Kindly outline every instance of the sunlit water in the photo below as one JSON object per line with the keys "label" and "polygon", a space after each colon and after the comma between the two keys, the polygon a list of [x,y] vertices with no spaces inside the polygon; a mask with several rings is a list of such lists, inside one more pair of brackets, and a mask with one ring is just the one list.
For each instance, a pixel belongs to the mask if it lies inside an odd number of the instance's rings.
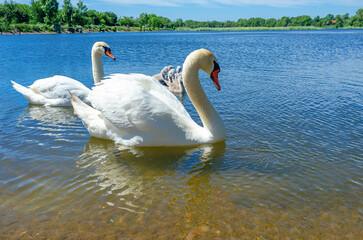
{"label": "sunlit water", "polygon": [[[232,33],[125,33],[0,36],[0,239],[288,239],[362,239],[363,151],[363,30],[330,30],[325,31],[250,32]],[[116,145],[112,142],[91,137],[70,108],[51,108],[29,105],[25,99],[11,87],[10,80],[29,86],[34,80],[59,74],[74,78],[91,87],[93,83],[91,69],[90,51],[94,41],[104,41],[109,44],[117,61],[104,58],[105,74],[137,72],[151,75],[157,73],[166,65],[181,65],[189,52],[202,47],[211,50],[217,57],[221,66],[220,81],[223,90],[217,91],[205,73],[200,72],[204,89],[226,124],[227,138],[225,143],[184,148],[132,148]],[[183,96],[184,105],[193,118],[200,123],[198,116],[187,96]]]}

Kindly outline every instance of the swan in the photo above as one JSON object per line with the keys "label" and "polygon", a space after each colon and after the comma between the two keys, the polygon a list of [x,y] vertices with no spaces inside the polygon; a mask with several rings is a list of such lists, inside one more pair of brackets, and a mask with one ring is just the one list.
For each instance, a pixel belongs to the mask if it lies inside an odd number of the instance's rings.
{"label": "swan", "polygon": [[141,74],[113,74],[94,87],[88,97],[93,107],[86,104],[71,92],[71,101],[75,113],[82,121],[84,125],[92,136],[112,140],[119,144],[131,146],[187,146],[224,141],[226,133],[223,121],[207,97],[201,85],[198,75],[199,68],[209,75],[217,89],[221,89],[218,79],[218,74],[220,70],[217,59],[209,50],[199,49],[189,54],[183,65],[183,73],[185,89],[197,111],[204,126],[198,125],[190,116],[184,107],[175,96],[158,82],[155,78]]}
{"label": "swan", "polygon": [[160,73],[153,75],[154,79],[155,78],[163,85],[167,88],[173,93],[175,93],[180,94],[184,92],[184,86],[183,88],[182,77],[181,68],[182,67],[178,66],[175,71],[174,66],[170,65],[163,68]]}
{"label": "swan", "polygon": [[[23,94],[26,99],[32,104],[36,104],[50,106],[71,106],[70,97],[68,91],[70,91],[77,96],[82,99],[86,101],[86,99],[91,90],[84,85],[80,82],[71,78],[63,76],[56,75],[48,78],[36,80],[32,85],[27,88],[13,81],[11,81],[13,85],[14,89]],[[109,46],[104,42],[97,42],[93,45],[91,54],[92,60],[92,66],[94,82],[95,84],[99,83],[104,76],[102,61],[102,55],[105,55],[115,60],[117,59],[111,54],[111,50]]]}
{"label": "swan", "polygon": [[161,85],[167,86],[166,81],[168,81],[168,73],[172,68],[173,70],[173,66],[171,65],[167,66],[165,66],[161,71],[160,73],[159,73],[152,76],[159,81]]}
{"label": "swan", "polygon": [[165,81],[168,87],[169,91],[173,92],[171,93],[181,94],[185,91],[184,90],[182,83],[182,75],[179,73],[175,72],[175,69],[171,69],[168,74],[168,81]]}

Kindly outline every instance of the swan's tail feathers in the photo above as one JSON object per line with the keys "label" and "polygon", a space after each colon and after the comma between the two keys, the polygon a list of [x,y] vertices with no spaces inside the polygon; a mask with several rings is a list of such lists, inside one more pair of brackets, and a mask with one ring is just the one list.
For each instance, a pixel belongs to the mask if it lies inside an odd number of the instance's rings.
{"label": "swan's tail feathers", "polygon": [[111,128],[106,126],[108,121],[104,118],[101,112],[86,104],[82,101],[75,95],[70,92],[69,92],[71,96],[71,103],[74,109],[74,113],[81,119],[83,124],[91,135],[95,137],[106,139],[113,139],[109,136],[109,132],[108,128]]}
{"label": "swan's tail feathers", "polygon": [[13,88],[17,91],[24,95],[24,94],[28,93],[29,89],[13,81],[10,82],[13,84]]}
{"label": "swan's tail feathers", "polygon": [[13,88],[20,93],[32,104],[45,104],[46,102],[46,98],[39,93],[39,91],[25,87],[13,81],[11,81],[13,85]]}
{"label": "swan's tail feathers", "polygon": [[71,103],[74,109],[75,114],[78,115],[83,121],[82,116],[84,115],[83,113],[92,110],[90,109],[94,110],[94,109],[86,104],[75,95],[68,91],[70,95]]}
{"label": "swan's tail feathers", "polygon": [[74,109],[74,113],[80,118],[86,127],[88,126],[90,121],[91,122],[95,120],[99,120],[102,113],[99,111],[88,105],[81,100],[75,95],[73,94],[69,91],[71,98],[71,103]]}

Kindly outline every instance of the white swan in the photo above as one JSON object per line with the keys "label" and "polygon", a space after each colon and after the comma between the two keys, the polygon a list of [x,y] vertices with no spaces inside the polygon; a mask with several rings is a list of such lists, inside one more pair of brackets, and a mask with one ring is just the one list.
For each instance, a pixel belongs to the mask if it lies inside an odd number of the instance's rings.
{"label": "white swan", "polygon": [[186,59],[183,66],[183,75],[185,88],[203,123],[203,127],[194,122],[183,106],[173,94],[160,84],[155,78],[139,74],[128,75],[122,74],[112,75],[93,88],[88,97],[93,107],[88,106],[72,94],[71,101],[76,115],[78,115],[89,132],[92,136],[112,140],[120,144],[132,146],[183,146],[217,142],[225,140],[225,127],[219,115],[208,99],[199,81],[198,70],[202,69],[210,76],[218,90],[220,90],[218,79],[219,66],[215,57],[212,53],[204,49],[193,51]]}
{"label": "white swan", "polygon": [[[87,101],[86,99],[91,90],[84,85],[80,82],[76,80],[64,76],[60,76],[56,75],[48,78],[36,80],[32,85],[27,88],[13,81],[11,81],[13,85],[14,89],[21,93],[31,104],[35,104],[51,106],[71,106],[70,98],[68,90],[70,91],[81,99]],[[104,76],[102,61],[102,55],[106,55],[115,60],[115,57],[111,53],[111,49],[106,43],[102,42],[96,42],[93,46],[91,55],[92,59],[92,66],[94,81],[96,83],[100,82],[100,81]]]}

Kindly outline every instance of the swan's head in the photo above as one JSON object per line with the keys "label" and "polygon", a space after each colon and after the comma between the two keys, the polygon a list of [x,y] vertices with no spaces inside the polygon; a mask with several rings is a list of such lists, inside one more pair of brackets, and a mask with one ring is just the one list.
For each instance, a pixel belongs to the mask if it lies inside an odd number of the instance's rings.
{"label": "swan's head", "polygon": [[[221,90],[221,87],[219,83],[218,76],[219,71],[220,73],[220,68],[217,60],[215,56],[209,51],[205,49],[198,49],[200,50],[196,50],[190,54],[187,58],[188,59],[192,58],[191,59],[198,63],[198,67],[204,71],[209,75],[213,82],[215,86],[218,90]],[[183,69],[185,68],[184,66]]]}
{"label": "swan's head", "polygon": [[116,59],[111,53],[111,50],[109,46],[104,42],[97,42],[93,45],[92,52],[94,54],[105,55],[113,59],[113,60],[117,60]]}
{"label": "swan's head", "polygon": [[181,73],[181,66],[177,66],[176,71],[177,73]]}

